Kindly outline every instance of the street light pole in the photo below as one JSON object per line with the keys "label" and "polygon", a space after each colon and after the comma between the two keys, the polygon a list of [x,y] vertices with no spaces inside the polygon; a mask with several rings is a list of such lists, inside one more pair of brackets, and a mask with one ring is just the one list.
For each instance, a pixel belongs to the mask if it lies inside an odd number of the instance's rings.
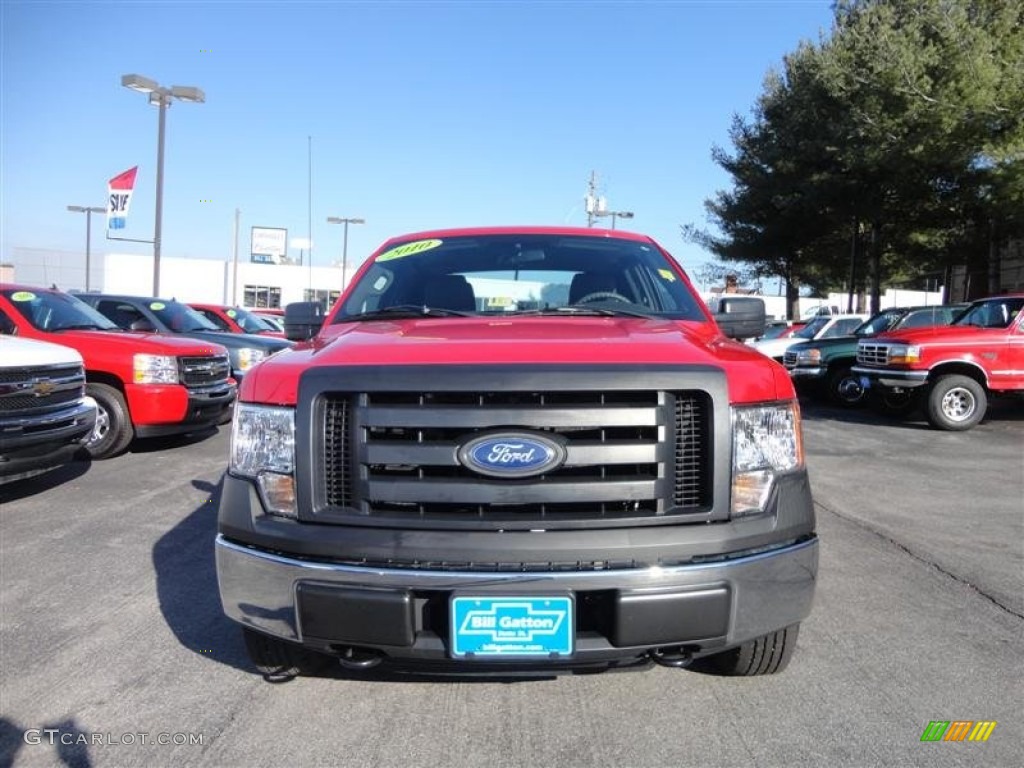
{"label": "street light pole", "polygon": [[360,218],[327,217],[327,223],[344,224],[343,235],[343,249],[342,272],[342,288],[344,289],[347,285],[347,252],[348,230],[349,224],[365,224],[365,220]]}
{"label": "street light pole", "polygon": [[155,213],[153,255],[153,298],[159,297],[160,269],[160,262],[162,246],[162,219],[164,160],[166,113],[170,105],[170,98],[169,94],[160,93],[154,102],[153,96],[158,94],[151,94],[150,101],[157,105],[159,114],[158,123],[158,135]]}
{"label": "street light pole", "polygon": [[616,218],[631,219],[634,217],[634,212],[628,211],[617,211],[615,212],[607,212],[596,214],[600,216],[611,216],[612,220],[611,230],[616,229]]}
{"label": "street light pole", "polygon": [[90,289],[91,251],[91,217],[92,213],[105,213],[107,209],[99,207],[91,207],[68,205],[67,210],[71,212],[78,212],[86,214],[87,227],[86,236],[85,269],[85,289],[88,293]]}
{"label": "street light pole", "polygon": [[149,103],[155,105],[159,109],[156,190],[156,203],[153,248],[154,259],[153,270],[153,297],[159,297],[160,262],[162,243],[162,215],[164,158],[166,111],[174,99],[195,103],[205,103],[205,94],[200,88],[188,86],[177,86],[165,87],[148,78],[135,74],[123,75],[121,81],[124,87],[149,95]]}

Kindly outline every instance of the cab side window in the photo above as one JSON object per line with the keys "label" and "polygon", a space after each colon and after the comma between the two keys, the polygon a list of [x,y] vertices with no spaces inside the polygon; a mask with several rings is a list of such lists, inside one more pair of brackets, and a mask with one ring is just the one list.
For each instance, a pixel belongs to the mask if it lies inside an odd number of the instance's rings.
{"label": "cab side window", "polygon": [[14,323],[6,313],[2,310],[0,310],[0,334],[5,335],[14,335],[16,331],[16,327]]}
{"label": "cab side window", "polygon": [[96,304],[96,309],[107,317],[119,327],[123,329],[130,329],[133,323],[139,320],[145,320],[144,316],[141,312],[131,305],[110,300],[101,300]]}
{"label": "cab side window", "polygon": [[230,327],[227,322],[218,314],[210,310],[193,308],[200,314],[208,320],[213,323],[221,330],[230,330]]}

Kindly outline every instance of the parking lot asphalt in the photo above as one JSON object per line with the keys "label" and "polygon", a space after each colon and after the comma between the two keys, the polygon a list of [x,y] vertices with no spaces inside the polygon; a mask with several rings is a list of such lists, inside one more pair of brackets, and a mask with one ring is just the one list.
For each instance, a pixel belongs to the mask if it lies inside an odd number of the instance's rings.
{"label": "parking lot asphalt", "polygon": [[[334,670],[277,684],[262,680],[246,659],[239,631],[221,615],[212,561],[219,480],[227,457],[227,432],[138,444],[132,453],[104,462],[74,464],[48,476],[0,489],[0,766],[179,766],[322,765],[369,766],[784,766],[953,765],[1020,766],[1024,757],[1024,415],[1013,403],[969,433],[939,433],[918,422],[885,422],[870,414],[807,405],[803,428],[822,545],[818,592],[790,669],[772,678],[734,679],[656,667],[642,671],[523,680],[459,680],[392,677],[358,678]],[[933,720],[997,721],[987,743],[920,742],[923,729]],[[203,743],[155,744],[160,735]]]}

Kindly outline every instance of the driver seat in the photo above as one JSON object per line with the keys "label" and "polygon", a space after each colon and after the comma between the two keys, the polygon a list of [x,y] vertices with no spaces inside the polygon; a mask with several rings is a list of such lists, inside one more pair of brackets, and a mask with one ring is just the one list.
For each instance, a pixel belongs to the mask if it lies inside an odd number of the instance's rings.
{"label": "driver seat", "polygon": [[617,282],[613,274],[600,272],[580,272],[573,277],[570,285],[568,301],[570,305],[578,303],[580,299],[588,295],[599,292],[610,292],[621,293],[618,289]]}

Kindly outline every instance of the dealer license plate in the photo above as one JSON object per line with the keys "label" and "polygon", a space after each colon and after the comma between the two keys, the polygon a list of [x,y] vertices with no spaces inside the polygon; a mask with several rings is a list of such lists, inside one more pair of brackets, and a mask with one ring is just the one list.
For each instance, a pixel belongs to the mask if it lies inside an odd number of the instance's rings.
{"label": "dealer license plate", "polygon": [[455,596],[451,600],[451,655],[462,658],[536,656],[567,656],[573,653],[574,626],[572,598],[568,596],[500,597]]}

